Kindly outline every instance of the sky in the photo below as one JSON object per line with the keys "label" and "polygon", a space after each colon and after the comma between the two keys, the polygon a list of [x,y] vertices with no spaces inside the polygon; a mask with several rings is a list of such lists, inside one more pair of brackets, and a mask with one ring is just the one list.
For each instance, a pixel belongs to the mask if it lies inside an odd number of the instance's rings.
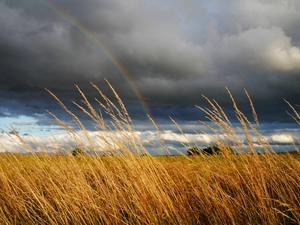
{"label": "sky", "polygon": [[24,134],[31,132],[36,133],[57,129],[51,122],[46,110],[50,110],[60,115],[62,111],[43,88],[48,88],[65,100],[78,99],[78,94],[75,94],[74,84],[78,84],[90,98],[96,94],[89,83],[93,82],[106,90],[104,79],[108,80],[123,98],[134,117],[141,121],[145,118],[145,113],[150,113],[158,120],[166,120],[170,115],[186,124],[197,119],[201,116],[194,106],[203,104],[202,94],[215,98],[225,108],[229,108],[230,100],[224,87],[229,88],[242,106],[249,111],[243,89],[246,88],[253,98],[259,114],[266,123],[276,122],[281,129],[285,129],[291,120],[286,112],[287,106],[283,98],[298,105],[300,96],[300,1],[294,0],[157,0],[149,1],[131,0],[0,0],[0,128],[5,130],[18,125]]}

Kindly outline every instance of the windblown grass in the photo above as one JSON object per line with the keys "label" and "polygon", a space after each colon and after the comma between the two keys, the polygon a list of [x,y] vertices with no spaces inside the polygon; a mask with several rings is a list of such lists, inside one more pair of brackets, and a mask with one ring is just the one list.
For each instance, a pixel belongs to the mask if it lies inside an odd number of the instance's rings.
{"label": "windblown grass", "polygon": [[[216,143],[223,151],[222,155],[191,157],[182,156],[166,157],[154,157],[149,155],[141,140],[132,134],[134,130],[132,121],[122,101],[113,88],[108,84],[115,96],[115,100],[108,99],[95,84],[94,86],[102,99],[94,99],[111,118],[109,122],[103,119],[102,114],[95,109],[78,86],[77,89],[82,97],[82,103],[73,103],[94,122],[100,130],[113,131],[121,131],[122,137],[108,136],[99,137],[112,147],[110,151],[116,154],[109,156],[96,156],[82,155],[78,157],[69,156],[35,155],[25,156],[10,154],[0,155],[0,224],[271,224],[300,224],[300,158],[298,154],[273,154],[273,149],[259,132],[259,122],[251,98],[247,92],[254,117],[253,124],[239,108],[230,92],[228,90],[238,120],[244,132],[248,150],[247,154],[233,154],[228,147],[228,143],[237,149],[244,144],[221,107],[217,102],[205,97],[210,107],[201,109],[215,126],[209,129],[221,131],[226,137],[227,142],[221,139]],[[53,115],[57,122],[67,130],[78,147],[85,150],[85,140],[88,140],[88,148],[96,151],[98,147],[79,118],[64,105],[54,94],[49,91],[82,130],[85,137],[80,137],[71,126]],[[262,146],[265,154],[257,154],[254,140]]]}

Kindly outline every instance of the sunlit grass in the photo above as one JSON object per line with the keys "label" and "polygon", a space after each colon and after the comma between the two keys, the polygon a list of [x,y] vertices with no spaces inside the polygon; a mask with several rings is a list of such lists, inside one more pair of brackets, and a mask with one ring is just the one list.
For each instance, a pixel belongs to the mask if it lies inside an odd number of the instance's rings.
{"label": "sunlit grass", "polygon": [[[121,99],[109,84],[116,101],[108,98],[94,85],[101,98],[95,100],[103,109],[101,113],[96,110],[81,90],[77,87],[83,101],[74,104],[93,121],[99,130],[114,131],[123,131],[120,136],[100,137],[110,148],[111,155],[102,156],[79,154],[75,157],[71,155],[58,155],[36,154],[31,155],[1,154],[0,159],[0,224],[271,224],[300,224],[300,157],[298,153],[276,154],[259,131],[259,122],[252,102],[248,93],[249,102],[254,118],[252,123],[241,110],[228,90],[238,120],[243,130],[248,152],[244,154],[234,154],[229,150],[228,142],[237,150],[245,144],[223,110],[217,102],[205,97],[209,104],[209,108],[200,108],[205,112],[206,116],[215,126],[206,125],[214,132],[221,132],[226,138],[226,144],[222,138],[215,144],[223,150],[221,155],[202,155],[193,157],[181,156],[150,156],[139,137],[132,135],[134,130],[132,121]],[[57,123],[67,130],[77,147],[84,151],[91,148],[96,151],[98,147],[79,117],[69,110],[53,93],[49,92],[59,103],[81,129],[84,137],[78,136],[73,127],[53,115]],[[257,154],[254,140],[263,148],[264,154]],[[108,114],[112,119],[108,122],[103,119],[102,113]],[[292,107],[293,113],[298,112]],[[160,147],[165,147],[163,141]],[[154,120],[150,118],[156,127]],[[24,148],[28,147],[24,142]]]}

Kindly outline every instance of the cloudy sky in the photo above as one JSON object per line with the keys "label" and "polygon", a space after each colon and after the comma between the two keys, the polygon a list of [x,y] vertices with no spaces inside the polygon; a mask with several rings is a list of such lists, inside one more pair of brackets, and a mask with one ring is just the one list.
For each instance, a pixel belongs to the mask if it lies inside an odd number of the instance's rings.
{"label": "cloudy sky", "polygon": [[201,103],[201,94],[212,96],[227,107],[228,99],[225,90],[226,85],[243,104],[242,92],[244,87],[252,94],[260,114],[264,117],[279,121],[286,115],[282,97],[298,104],[300,98],[300,0],[294,0],[156,0],[150,1],[134,0],[0,0],[0,127],[5,130],[13,120],[15,124],[33,123],[50,126],[44,109],[57,110],[56,105],[43,89],[47,87],[63,98],[74,98],[74,83],[79,84],[90,96],[94,95],[88,82],[94,82],[102,86],[104,79],[108,79],[137,115],[144,112],[138,109],[141,97],[152,113],[158,116],[172,114],[183,120],[192,120],[194,113],[193,105]]}

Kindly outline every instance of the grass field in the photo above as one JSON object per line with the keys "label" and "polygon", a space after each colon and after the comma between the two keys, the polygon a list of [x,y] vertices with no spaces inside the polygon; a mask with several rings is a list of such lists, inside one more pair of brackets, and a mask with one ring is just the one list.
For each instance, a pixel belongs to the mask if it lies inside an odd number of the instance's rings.
{"label": "grass field", "polygon": [[104,157],[86,156],[75,157],[69,156],[53,156],[39,155],[33,156],[1,155],[0,160],[0,224],[7,224],[300,224],[300,157],[297,153],[292,155],[288,154],[250,155],[210,156],[200,156],[187,158],[183,156],[172,157],[130,156],[108,156]]}
{"label": "grass field", "polygon": [[[113,130],[124,131],[125,138],[105,137],[105,143],[111,144],[112,150],[117,150],[118,154],[107,156],[96,156],[79,154],[75,157],[70,155],[58,155],[36,154],[31,155],[1,154],[0,159],[0,224],[188,224],[300,224],[300,158],[299,153],[276,154],[266,140],[259,132],[259,122],[251,99],[247,93],[253,114],[253,123],[241,112],[229,91],[237,118],[244,132],[245,141],[241,140],[225,113],[216,101],[206,98],[210,108],[200,108],[205,112],[206,116],[226,137],[227,142],[221,139],[215,143],[222,151],[221,155],[179,156],[150,156],[138,138],[129,134],[133,131],[132,121],[123,103],[112,88],[117,103],[113,103],[96,87],[103,101],[98,103],[111,118],[109,125],[93,107],[81,90],[77,87],[83,99],[83,105],[75,104],[96,123],[100,130]],[[89,149],[94,141],[89,139],[89,133],[76,115],[69,110],[55,95],[51,94],[82,129],[84,138],[89,141]],[[70,126],[53,115],[58,123],[74,136],[74,142],[84,151],[81,140]],[[229,149],[247,145],[248,152],[243,154],[233,154]],[[298,112],[290,104],[296,123],[300,121]],[[257,154],[256,145],[263,149],[264,154]],[[22,137],[15,133],[21,142]],[[156,127],[154,120],[149,118]],[[28,147],[24,142],[24,148]]]}

